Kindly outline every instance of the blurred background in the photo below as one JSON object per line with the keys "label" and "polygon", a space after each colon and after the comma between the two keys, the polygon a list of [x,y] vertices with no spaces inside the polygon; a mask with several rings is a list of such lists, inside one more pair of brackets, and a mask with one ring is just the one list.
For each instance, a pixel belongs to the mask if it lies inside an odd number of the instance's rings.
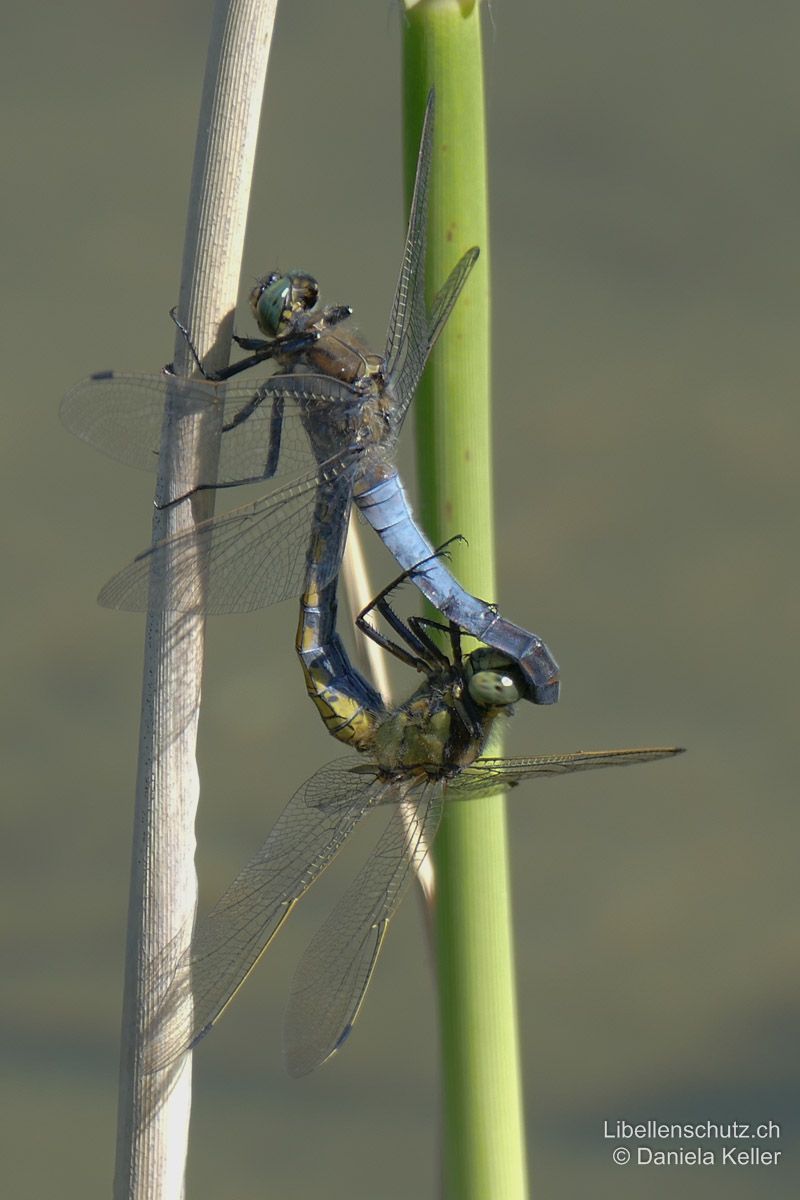
{"label": "blurred background", "polygon": [[[544,636],[563,666],[563,702],[553,710],[521,708],[508,740],[511,753],[677,742],[690,749],[679,762],[529,785],[510,800],[520,1015],[531,1166],[538,1197],[788,1197],[797,1195],[798,886],[797,881],[797,383],[800,10],[731,0],[584,3],[493,4],[486,28],[495,350],[495,445],[501,610]],[[118,1029],[141,671],[142,620],[95,608],[95,591],[149,539],[153,480],[105,459],[66,434],[56,416],[61,394],[98,368],[157,370],[170,358],[188,185],[211,4],[79,3],[15,9],[3,37],[5,377],[3,659],[2,1140],[5,1195],[73,1200],[110,1195],[114,1150]],[[220,1027],[196,1054],[189,1197],[434,1197],[437,1193],[437,1036],[433,993],[417,903],[408,901],[395,924],[358,1026],[344,1053],[300,1083],[282,1073],[280,1024],[293,964],[370,844],[370,830],[301,906]],[[402,243],[398,16],[387,2],[305,0],[281,6],[270,67],[242,288],[271,266],[303,266],[317,274],[329,301],[352,303],[367,339],[381,346]],[[264,836],[298,783],[338,753],[306,700],[293,651],[295,605],[210,624],[201,747],[200,866],[204,899],[211,901]],[[781,1122],[783,1161],[773,1168],[615,1168],[602,1122],[620,1120]]]}

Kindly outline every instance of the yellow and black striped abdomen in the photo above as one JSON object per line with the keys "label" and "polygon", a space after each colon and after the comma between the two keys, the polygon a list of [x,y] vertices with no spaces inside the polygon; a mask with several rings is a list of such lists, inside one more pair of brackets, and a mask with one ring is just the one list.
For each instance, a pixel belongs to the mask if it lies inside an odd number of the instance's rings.
{"label": "yellow and black striped abdomen", "polygon": [[296,649],[301,662],[308,694],[316,706],[330,735],[360,751],[372,750],[377,728],[386,716],[386,708],[380,695],[351,664],[335,628],[336,611],[335,582],[318,592],[309,590],[302,598],[296,640]]}

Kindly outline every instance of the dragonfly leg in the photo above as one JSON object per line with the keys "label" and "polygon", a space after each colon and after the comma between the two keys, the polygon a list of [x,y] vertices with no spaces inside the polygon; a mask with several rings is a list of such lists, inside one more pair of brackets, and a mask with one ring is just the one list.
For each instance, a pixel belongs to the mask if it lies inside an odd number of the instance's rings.
{"label": "dragonfly leg", "polygon": [[[270,340],[257,338],[243,338],[233,335],[233,339],[241,349],[251,351],[247,357],[214,372],[206,371],[188,330],[178,318],[175,305],[169,315],[185,340],[197,367],[205,379],[214,382],[224,382],[242,372],[279,355],[298,356],[310,348],[319,338],[318,331],[311,329],[290,333]],[[352,310],[343,311],[341,307],[330,310],[332,323],[336,323],[349,314]]]}
{"label": "dragonfly leg", "polygon": [[258,474],[253,476],[234,480],[198,484],[179,496],[160,504],[154,502],[154,507],[160,511],[167,510],[201,492],[208,490],[215,491],[233,487],[238,487],[263,481],[264,475]]}
{"label": "dragonfly leg", "polygon": [[424,647],[416,641],[411,631],[397,616],[386,603],[382,601],[381,605],[375,605],[384,617],[412,648],[418,649],[422,653],[414,654],[386,636],[366,619],[365,612],[372,610],[373,606],[358,615],[355,622],[358,629],[384,650],[421,673],[426,673],[431,669],[427,657],[423,657]]}
{"label": "dragonfly leg", "polygon": [[281,357],[298,357],[310,348],[319,338],[319,333],[315,330],[312,329],[298,333],[293,333],[268,340],[263,339],[235,338],[236,343],[243,349],[253,350],[248,356],[208,376],[213,380],[223,382],[270,359]]}
{"label": "dragonfly leg", "polygon": [[[212,380],[213,376],[208,374],[205,369],[196,349],[194,343],[188,330],[182,323],[177,316],[177,306],[173,306],[169,312],[169,316],[183,337],[188,348],[197,367],[204,379]],[[169,363],[166,369],[170,374],[175,374],[173,363]]]}
{"label": "dragonfly leg", "polygon": [[438,649],[437,644],[425,633],[427,629],[435,630],[445,635],[449,640],[453,656],[453,661],[456,665],[460,665],[462,661],[461,642],[461,628],[455,623],[451,621],[448,625],[434,619],[422,616],[411,616],[409,620],[409,624],[417,637],[427,645]]}
{"label": "dragonfly leg", "polygon": [[[283,399],[279,396],[274,396],[272,404],[267,456],[264,469],[261,473],[252,476],[226,481],[198,484],[180,496],[160,505],[155,505],[159,509],[166,509],[204,490],[219,490],[225,488],[242,486],[270,479],[275,475],[279,461],[283,423]],[[238,411],[231,420],[222,427],[222,435],[231,431],[244,422],[260,405],[264,398],[264,391],[259,391],[246,406]]]}
{"label": "dragonfly leg", "polygon": [[[449,633],[449,628],[428,618],[411,617],[407,623],[400,618],[389,603],[389,597],[406,579],[413,578],[424,568],[424,564],[439,557],[449,557],[447,547],[456,540],[465,540],[459,535],[455,535],[436,549],[433,553],[414,566],[403,571],[383,589],[356,617],[356,627],[387,652],[422,672],[447,666],[449,661],[439,648],[423,631],[421,624]],[[376,609],[411,649],[412,653],[385,636],[367,620],[367,615]]]}
{"label": "dragonfly leg", "polygon": [[261,404],[264,398],[264,393],[259,390],[253,396],[245,405],[234,414],[230,421],[223,424],[221,432],[226,433],[237,427],[249,418],[252,414]]}
{"label": "dragonfly leg", "polygon": [[211,377],[214,381],[225,382],[242,372],[248,370],[273,357],[273,349],[271,344],[264,343],[263,348],[232,364],[213,373]]}
{"label": "dragonfly leg", "polygon": [[[457,534],[447,540],[425,557],[413,565],[405,569],[378,593],[362,611],[357,619],[363,618],[371,611],[376,608],[382,611],[381,604],[408,579],[413,580],[418,574],[423,573],[425,565],[440,558],[450,558],[449,552],[447,548],[456,541],[467,542],[463,535]],[[393,612],[387,603],[386,607],[389,612]],[[394,613],[397,622],[402,624]]]}
{"label": "dragonfly leg", "polygon": [[[177,307],[173,306],[169,315],[183,337],[195,363],[203,378],[211,382],[222,382],[274,356],[281,339],[269,341],[262,339],[243,339],[234,335],[233,339],[241,348],[255,351],[250,356],[215,372],[208,372],[203,365],[188,329],[177,317]],[[317,340],[318,334],[311,332],[293,336],[284,342],[289,353],[297,353],[306,349]],[[171,363],[167,369],[173,373]]]}
{"label": "dragonfly leg", "polygon": [[480,742],[485,735],[485,732],[479,718],[469,711],[462,698],[458,695],[454,694],[452,699],[454,710],[464,726],[469,732],[471,737]]}
{"label": "dragonfly leg", "polygon": [[[188,329],[177,317],[177,306],[173,306],[169,313],[170,317],[183,337],[195,363],[203,378],[212,382],[219,382],[224,381],[270,357],[272,353],[271,344],[261,339],[239,339],[234,336],[234,340],[241,345],[243,340],[252,343],[243,348],[251,349],[257,352],[245,359],[214,372],[206,371]],[[172,372],[172,364],[167,369]]]}
{"label": "dragonfly leg", "polygon": [[[261,479],[272,479],[277,470],[280,453],[283,424],[284,402],[282,396],[278,394],[273,397],[269,431],[268,450],[263,473],[260,477],[242,482],[257,482]],[[243,408],[237,411],[229,422],[223,425],[222,434],[229,432],[245,422],[262,403],[265,397],[265,389],[260,389]]]}

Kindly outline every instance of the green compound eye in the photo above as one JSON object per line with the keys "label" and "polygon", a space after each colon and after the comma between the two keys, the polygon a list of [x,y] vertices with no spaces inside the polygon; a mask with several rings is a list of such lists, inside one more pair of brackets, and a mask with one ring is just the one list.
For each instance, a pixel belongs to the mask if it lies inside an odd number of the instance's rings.
{"label": "green compound eye", "polygon": [[468,691],[471,698],[482,707],[504,707],[515,703],[524,695],[525,688],[515,661],[507,655],[495,649],[484,647],[478,649],[467,656],[464,665]]}
{"label": "green compound eye", "polygon": [[286,317],[292,289],[292,280],[290,276],[270,275],[259,282],[251,294],[251,305],[258,327],[269,336],[277,336]]}
{"label": "green compound eye", "polygon": [[498,707],[510,705],[518,701],[521,695],[520,690],[511,676],[500,671],[486,670],[481,670],[471,676],[468,683],[468,690],[471,697],[478,704],[488,707]]}
{"label": "green compound eye", "polygon": [[307,312],[315,306],[319,293],[318,283],[313,277],[303,272],[282,274],[274,272],[259,280],[250,297],[251,310],[259,327],[267,336],[274,337],[280,335],[284,327],[296,312]]}

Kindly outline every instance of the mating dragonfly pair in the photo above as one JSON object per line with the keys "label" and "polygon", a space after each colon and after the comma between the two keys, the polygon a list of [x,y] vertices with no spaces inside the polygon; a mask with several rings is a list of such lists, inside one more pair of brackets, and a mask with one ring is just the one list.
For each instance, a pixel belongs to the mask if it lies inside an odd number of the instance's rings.
{"label": "mating dragonfly pair", "polygon": [[[297,791],[259,851],[196,930],[191,946],[174,970],[150,1037],[150,1067],[166,1067],[208,1031],[292,909],[368,811],[389,804],[395,809],[372,857],[304,954],[293,986],[286,1027],[287,1066],[292,1074],[304,1074],[340,1047],[358,1012],[390,919],[436,833],[444,800],[482,796],[538,776],[647,761],[677,753],[676,747],[577,753],[517,759],[480,759],[492,725],[519,698],[550,704],[558,699],[557,664],[543,642],[461,588],[414,520],[393,460],[402,423],[428,356],[479,253],[475,247],[463,256],[428,310],[423,297],[427,199],[433,128],[433,97],[426,108],[407,238],[383,356],[373,355],[343,328],[351,312],[347,306],[317,308],[318,286],[308,274],[269,275],[252,291],[251,308],[264,339],[235,339],[250,354],[212,380],[108,373],[90,378],[67,394],[61,412],[68,428],[98,448],[131,465],[153,467],[166,399],[187,415],[221,409],[222,438],[217,476],[196,480],[192,491],[295,476],[267,496],[149,548],[101,590],[100,602],[120,609],[146,608],[151,573],[170,569],[172,611],[243,612],[302,593],[296,643],[309,693],[331,734],[366,755],[368,762],[330,764]],[[358,619],[361,630],[425,677],[408,701],[392,709],[350,662],[336,630],[336,582],[353,501],[445,623],[396,616],[386,588]],[[271,359],[280,371],[257,385],[230,384],[231,377]],[[366,617],[380,612],[398,641],[379,633]],[[443,654],[429,635],[431,628],[447,632],[451,654]],[[486,648],[462,655],[461,634],[476,636]]]}

